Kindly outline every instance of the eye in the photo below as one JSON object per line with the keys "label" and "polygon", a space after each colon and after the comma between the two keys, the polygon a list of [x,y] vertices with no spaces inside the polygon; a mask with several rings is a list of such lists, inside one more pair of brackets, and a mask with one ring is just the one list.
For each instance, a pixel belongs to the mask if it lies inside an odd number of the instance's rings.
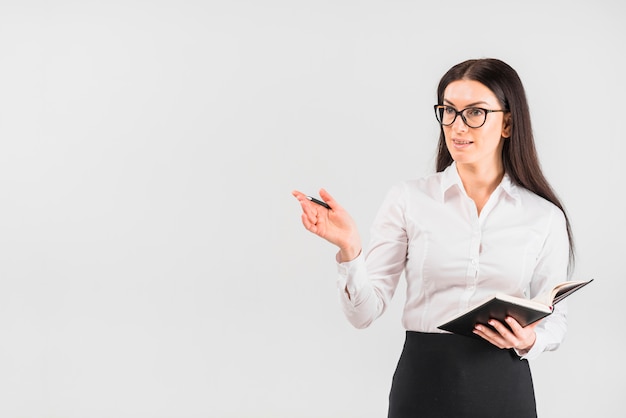
{"label": "eye", "polygon": [[477,108],[469,108],[465,110],[467,117],[475,118],[476,117],[482,117],[485,113],[483,109]]}
{"label": "eye", "polygon": [[453,108],[448,106],[444,106],[444,113],[448,115],[454,115],[456,114],[456,110]]}

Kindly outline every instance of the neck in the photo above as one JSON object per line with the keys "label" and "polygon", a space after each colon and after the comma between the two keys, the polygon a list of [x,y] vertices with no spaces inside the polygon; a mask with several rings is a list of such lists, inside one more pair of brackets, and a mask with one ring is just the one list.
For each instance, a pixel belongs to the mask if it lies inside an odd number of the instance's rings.
{"label": "neck", "polygon": [[467,194],[475,203],[479,214],[493,192],[501,182],[504,175],[504,169],[502,165],[493,165],[488,167],[465,164],[457,164],[457,170]]}

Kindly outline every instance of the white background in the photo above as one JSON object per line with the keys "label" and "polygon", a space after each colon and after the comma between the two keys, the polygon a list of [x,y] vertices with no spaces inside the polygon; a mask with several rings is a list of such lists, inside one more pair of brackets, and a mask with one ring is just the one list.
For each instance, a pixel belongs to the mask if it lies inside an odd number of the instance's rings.
{"label": "white background", "polygon": [[497,57],[514,66],[527,88],[539,153],[546,174],[567,207],[576,238],[579,261],[573,279],[595,278],[596,282],[570,299],[570,328],[564,345],[532,363],[540,417],[616,417],[623,406],[623,324],[625,205],[624,63],[625,5],[618,1],[330,1],[205,1],[175,0],[40,1],[0,2],[0,417],[316,417],[385,417],[390,380],[405,336],[399,320],[404,295],[400,289],[390,310],[367,330],[352,329],[340,311],[335,286],[334,248],[306,232],[299,222],[300,207],[290,193],[294,188],[313,194],[324,186],[355,216],[365,241],[375,212],[391,184],[433,172],[438,129],[432,109],[437,81],[449,67],[468,58]]}

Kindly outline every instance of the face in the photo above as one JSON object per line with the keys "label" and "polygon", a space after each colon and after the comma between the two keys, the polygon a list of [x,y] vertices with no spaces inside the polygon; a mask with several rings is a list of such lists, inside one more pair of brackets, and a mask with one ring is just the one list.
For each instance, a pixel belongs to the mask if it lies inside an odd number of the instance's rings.
{"label": "face", "polygon": [[[447,147],[454,161],[459,165],[473,165],[478,167],[502,169],[501,153],[504,139],[510,136],[510,114],[501,112],[488,113],[484,125],[478,128],[469,128],[463,121],[459,114],[452,125],[443,127]],[[492,110],[502,110],[502,106],[492,91],[480,82],[469,80],[458,80],[449,84],[444,91],[444,105],[450,106],[459,111],[471,107],[477,107]]]}

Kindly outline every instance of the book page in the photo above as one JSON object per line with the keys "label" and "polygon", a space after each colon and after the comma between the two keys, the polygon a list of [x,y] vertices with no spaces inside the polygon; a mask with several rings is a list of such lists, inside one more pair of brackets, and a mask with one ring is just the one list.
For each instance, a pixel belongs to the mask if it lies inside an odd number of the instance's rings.
{"label": "book page", "polygon": [[570,281],[562,282],[558,284],[548,291],[540,294],[535,297],[531,300],[541,303],[547,306],[552,306],[569,295],[592,281],[594,280],[592,279],[588,281]]}

